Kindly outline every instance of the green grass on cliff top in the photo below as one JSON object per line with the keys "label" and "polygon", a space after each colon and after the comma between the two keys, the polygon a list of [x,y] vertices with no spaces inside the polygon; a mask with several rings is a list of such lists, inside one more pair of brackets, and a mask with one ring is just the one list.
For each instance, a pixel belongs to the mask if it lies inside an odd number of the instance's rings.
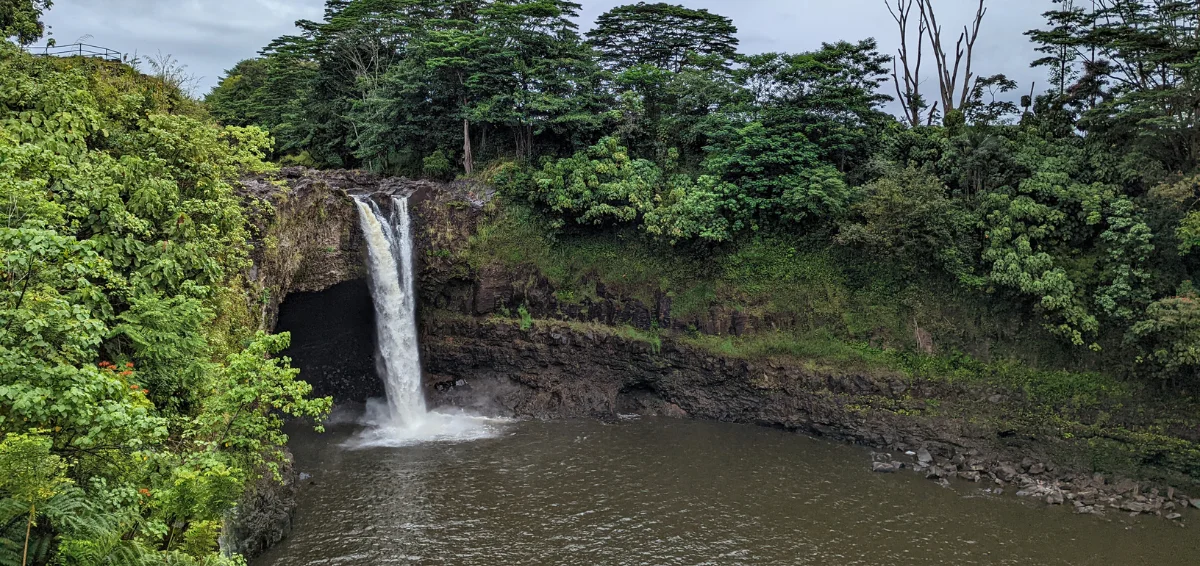
{"label": "green grass on cliff top", "polygon": [[636,299],[651,307],[660,293],[670,298],[672,319],[685,325],[708,319],[712,307],[742,312],[761,322],[757,330],[772,328],[800,335],[827,334],[848,342],[867,342],[897,348],[915,348],[917,326],[939,338],[938,350],[961,350],[988,357],[1015,357],[1042,365],[1054,365],[1064,350],[1042,336],[1039,328],[1023,329],[1018,315],[990,308],[986,297],[949,282],[862,260],[853,250],[830,246],[827,237],[807,238],[783,234],[760,235],[718,248],[672,247],[654,243],[634,230],[558,234],[548,229],[541,216],[524,205],[500,202],[495,212],[480,226],[463,257],[475,270],[494,263],[509,268],[532,266],[551,282],[561,303],[574,304],[598,297],[598,283],[607,295]]}

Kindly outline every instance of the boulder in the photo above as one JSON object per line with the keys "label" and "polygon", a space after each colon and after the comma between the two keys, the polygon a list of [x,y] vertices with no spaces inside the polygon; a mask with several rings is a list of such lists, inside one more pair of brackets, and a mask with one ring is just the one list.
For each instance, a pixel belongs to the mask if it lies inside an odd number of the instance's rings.
{"label": "boulder", "polygon": [[928,465],[933,462],[933,457],[929,451],[925,448],[921,448],[917,453],[918,460],[921,464]]}
{"label": "boulder", "polygon": [[900,468],[892,463],[882,462],[874,462],[872,465],[872,472],[883,473],[893,473],[897,472]]}
{"label": "boulder", "polygon": [[995,472],[996,478],[1005,482],[1010,482],[1018,476],[1019,472],[1011,465],[1005,464],[996,468]]}
{"label": "boulder", "polygon": [[1137,514],[1143,513],[1149,511],[1148,507],[1142,503],[1134,501],[1125,501],[1120,507],[1121,510]]}

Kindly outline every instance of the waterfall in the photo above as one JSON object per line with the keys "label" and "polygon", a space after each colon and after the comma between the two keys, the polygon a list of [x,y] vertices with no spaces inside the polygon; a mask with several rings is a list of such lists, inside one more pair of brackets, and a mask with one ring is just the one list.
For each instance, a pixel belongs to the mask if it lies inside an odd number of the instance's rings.
{"label": "waterfall", "polygon": [[413,277],[411,230],[407,198],[393,198],[392,218],[387,218],[378,206],[368,199],[356,200],[364,233],[368,246],[368,262],[371,279],[371,292],[375,306],[378,339],[377,356],[380,373],[385,382],[390,418],[396,426],[411,428],[418,426],[425,417],[426,409],[421,387],[421,371],[416,323],[416,304]]}
{"label": "waterfall", "polygon": [[411,224],[407,198],[392,197],[391,213],[387,214],[369,197],[355,197],[366,244],[371,292],[375,308],[378,342],[376,351],[377,371],[385,382],[386,406],[374,401],[368,404],[364,422],[368,427],[354,444],[358,447],[397,446],[432,440],[467,440],[491,436],[496,432],[494,424],[505,421],[458,414],[454,415],[427,411],[423,393],[417,324]]}

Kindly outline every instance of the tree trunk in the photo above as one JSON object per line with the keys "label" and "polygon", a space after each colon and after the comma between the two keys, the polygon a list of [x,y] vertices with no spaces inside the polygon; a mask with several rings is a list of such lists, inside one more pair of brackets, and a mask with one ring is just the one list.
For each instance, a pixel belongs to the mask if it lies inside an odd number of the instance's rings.
{"label": "tree trunk", "polygon": [[471,142],[470,125],[469,119],[465,118],[463,120],[464,136],[464,167],[466,175],[469,176],[473,174],[473,155]]}
{"label": "tree trunk", "polygon": [[36,515],[36,506],[31,506],[30,516],[27,522],[27,530],[25,538],[22,559],[22,566],[26,566],[27,562],[27,557],[32,525],[34,522]]}

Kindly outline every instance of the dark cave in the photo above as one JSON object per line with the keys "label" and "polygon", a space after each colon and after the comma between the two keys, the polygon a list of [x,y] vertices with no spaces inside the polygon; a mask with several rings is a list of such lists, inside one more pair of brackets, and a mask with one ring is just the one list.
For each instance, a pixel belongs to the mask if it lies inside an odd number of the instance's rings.
{"label": "dark cave", "polygon": [[282,304],[276,331],[291,333],[291,346],[282,354],[291,358],[293,367],[301,369],[300,378],[310,383],[316,396],[333,396],[335,403],[362,402],[369,398],[385,396],[384,387],[377,374],[375,357],[376,341],[375,313],[367,280],[357,280],[340,284],[322,292],[290,294]]}

